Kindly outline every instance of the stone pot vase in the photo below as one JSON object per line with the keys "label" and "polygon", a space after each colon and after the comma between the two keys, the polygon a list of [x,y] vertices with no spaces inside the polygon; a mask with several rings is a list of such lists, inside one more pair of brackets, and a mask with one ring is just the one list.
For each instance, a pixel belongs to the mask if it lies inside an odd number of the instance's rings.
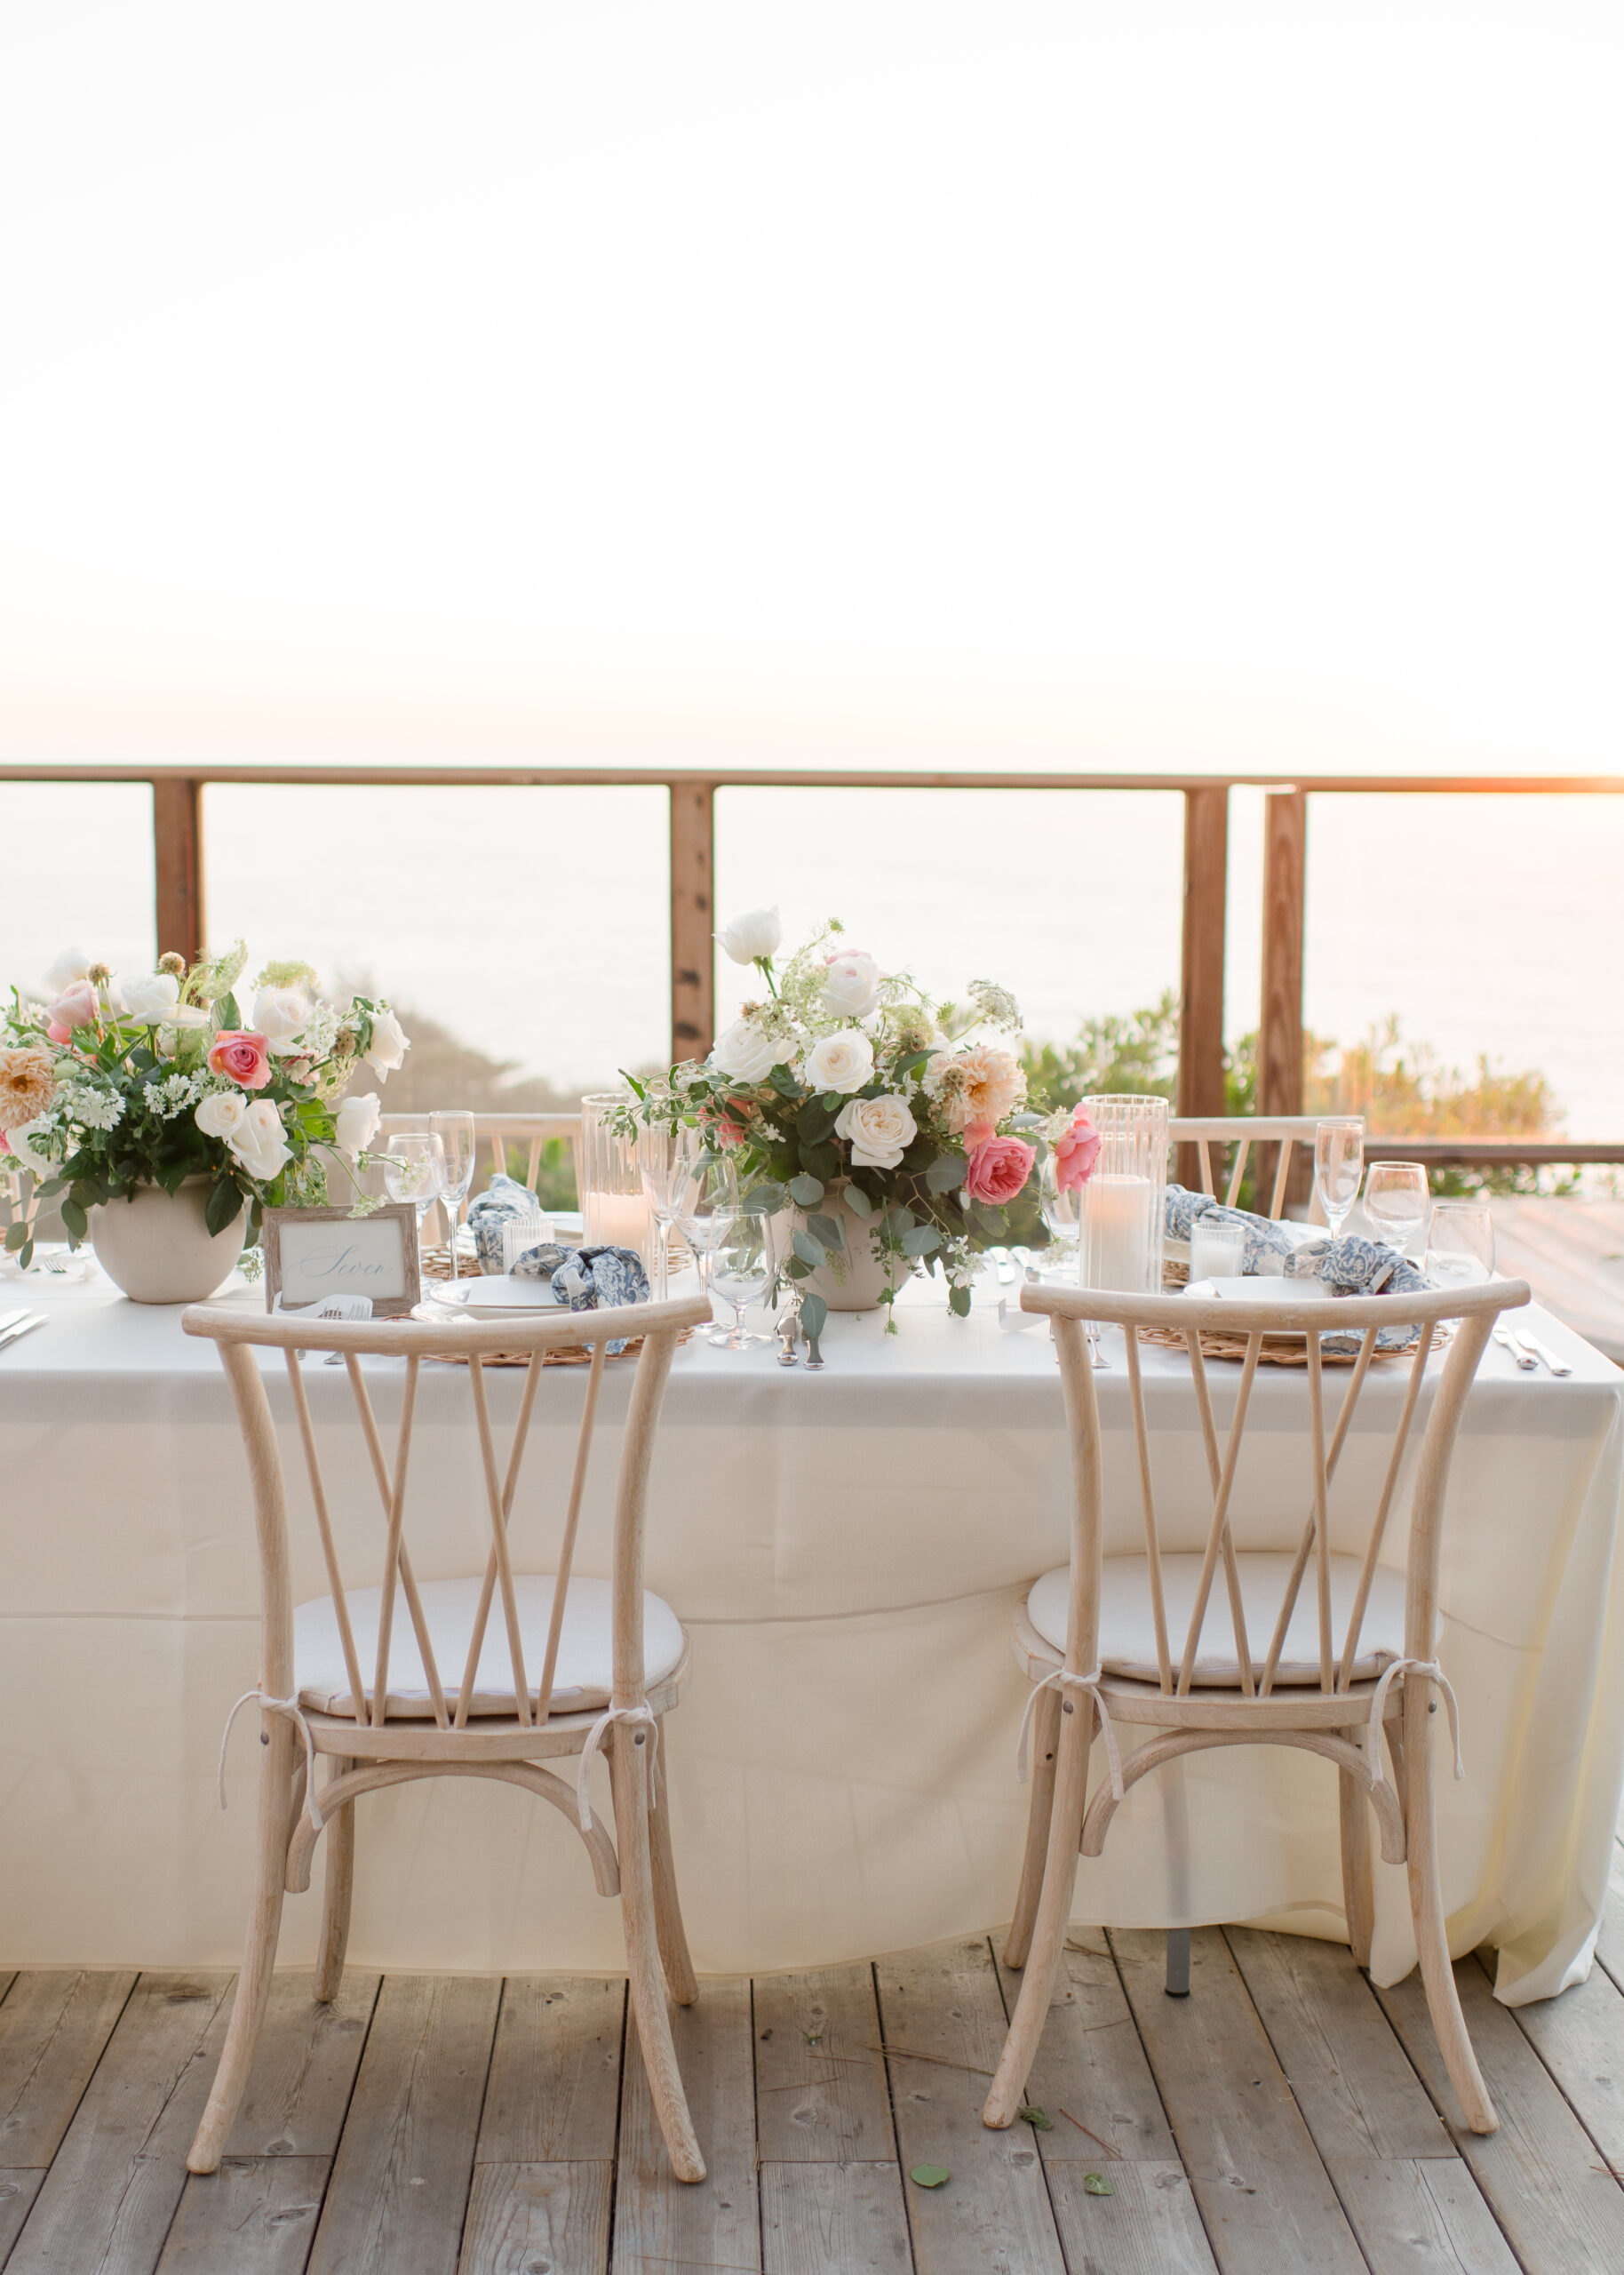
{"label": "stone pot vase", "polygon": [[[845,1198],[845,1182],[830,1185],[817,1209],[810,1213],[831,1216],[840,1223],[845,1236],[845,1251],[836,1264],[821,1266],[796,1283],[802,1291],[821,1295],[832,1312],[856,1312],[879,1306],[887,1283],[885,1264],[874,1255],[871,1233],[875,1218],[862,1217],[849,1208]],[[782,1210],[769,1219],[776,1262],[788,1257],[794,1231],[806,1228],[808,1212],[792,1207]],[[911,1275],[912,1266],[905,1258],[896,1258],[898,1286]]]}
{"label": "stone pot vase", "polygon": [[212,1180],[200,1176],[187,1178],[172,1197],[157,1185],[139,1186],[131,1200],[115,1199],[90,1211],[91,1241],[101,1267],[131,1300],[158,1305],[205,1301],[221,1288],[243,1254],[249,1212],[245,1203],[232,1224],[218,1234],[208,1232],[203,1215]]}

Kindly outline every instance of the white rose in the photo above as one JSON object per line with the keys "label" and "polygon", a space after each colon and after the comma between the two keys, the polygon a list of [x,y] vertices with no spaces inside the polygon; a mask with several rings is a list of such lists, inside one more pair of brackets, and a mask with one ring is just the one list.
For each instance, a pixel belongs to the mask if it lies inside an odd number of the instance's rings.
{"label": "white rose", "polygon": [[197,1106],[194,1117],[196,1127],[206,1136],[225,1139],[229,1143],[243,1123],[248,1111],[247,1100],[241,1091],[231,1090],[213,1092],[205,1097]]}
{"label": "white rose", "polygon": [[20,1168],[32,1171],[37,1178],[51,1175],[55,1165],[46,1155],[36,1150],[29,1141],[32,1134],[41,1127],[44,1117],[37,1117],[29,1122],[12,1128],[4,1133],[10,1158]]}
{"label": "white rose", "polygon": [[146,1025],[172,1024],[179,1002],[179,979],[171,974],[157,972],[135,978],[121,978],[117,984],[126,1013],[132,1018]]}
{"label": "white rose", "polygon": [[376,1092],[346,1098],[338,1108],[336,1117],[336,1142],[339,1148],[354,1156],[369,1145],[379,1129],[381,1119],[381,1102]]}
{"label": "white rose", "polygon": [[760,1082],[785,1054],[784,1048],[771,1039],[754,1022],[743,1018],[733,1023],[716,1042],[712,1057],[718,1071],[733,1080],[748,1083]]}
{"label": "white rose", "polygon": [[87,978],[92,959],[81,948],[73,946],[60,953],[42,976],[44,985],[53,997],[59,996],[75,981]]}
{"label": "white rose", "polygon": [[781,943],[783,928],[778,910],[775,907],[750,912],[736,919],[714,937],[729,958],[743,966],[772,958]]}
{"label": "white rose", "polygon": [[854,1018],[866,1018],[879,1003],[880,974],[873,957],[864,951],[848,951],[832,957],[827,963],[824,988],[824,1002],[832,1015]]}
{"label": "white rose", "polygon": [[402,1066],[410,1042],[394,1014],[387,1010],[381,1010],[374,1017],[371,1039],[364,1056],[366,1061],[382,1077]]}
{"label": "white rose", "polygon": [[835,1134],[852,1145],[852,1164],[888,1169],[896,1168],[918,1133],[916,1123],[905,1099],[894,1094],[866,1099],[853,1098],[840,1113],[835,1123]]}
{"label": "white rose", "polygon": [[824,1036],[810,1051],[805,1064],[805,1077],[810,1088],[821,1091],[852,1092],[859,1090],[873,1076],[873,1046],[869,1037],[858,1030],[839,1030]]}
{"label": "white rose", "polygon": [[259,1099],[248,1106],[238,1126],[227,1138],[228,1147],[252,1177],[262,1184],[275,1177],[291,1155],[276,1107],[270,1100]]}
{"label": "white rose", "polygon": [[265,1036],[269,1050],[280,1055],[286,1054],[301,1034],[314,1007],[304,991],[291,987],[263,987],[256,993],[251,1027]]}

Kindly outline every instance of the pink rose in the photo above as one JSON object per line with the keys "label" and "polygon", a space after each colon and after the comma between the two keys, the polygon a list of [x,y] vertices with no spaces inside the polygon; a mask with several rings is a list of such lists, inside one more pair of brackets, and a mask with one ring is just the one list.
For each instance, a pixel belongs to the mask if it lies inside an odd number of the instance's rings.
{"label": "pink rose", "polygon": [[244,1089],[256,1090],[263,1088],[271,1078],[267,1039],[262,1033],[240,1030],[221,1030],[216,1037],[207,1059],[211,1071],[228,1077]]}
{"label": "pink rose", "polygon": [[1076,1107],[1071,1128],[1054,1141],[1057,1187],[1063,1193],[1079,1189],[1093,1173],[1103,1145],[1102,1137],[1093,1125],[1081,1103]]}
{"label": "pink rose", "polygon": [[1025,1185],[1036,1158],[1034,1148],[1017,1138],[989,1135],[969,1146],[966,1187],[971,1198],[997,1207],[1013,1200]]}
{"label": "pink rose", "polygon": [[68,1043],[72,1029],[99,1023],[100,1011],[98,990],[89,979],[73,982],[48,1009],[46,1034],[58,1046]]}

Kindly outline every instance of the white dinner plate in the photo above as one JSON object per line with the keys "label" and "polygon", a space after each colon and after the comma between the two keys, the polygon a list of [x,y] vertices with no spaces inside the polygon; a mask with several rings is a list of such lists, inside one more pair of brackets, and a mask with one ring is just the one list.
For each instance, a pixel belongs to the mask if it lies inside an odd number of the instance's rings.
{"label": "white dinner plate", "polygon": [[458,1282],[440,1281],[426,1289],[426,1297],[436,1305],[468,1316],[491,1318],[524,1313],[552,1312],[559,1307],[547,1282],[532,1279],[513,1279],[506,1275],[490,1275],[461,1280]]}
{"label": "white dinner plate", "polygon": [[1327,1298],[1328,1291],[1323,1283],[1314,1279],[1287,1279],[1281,1276],[1250,1275],[1238,1277],[1225,1276],[1192,1283],[1187,1293],[1247,1304],[1291,1305]]}

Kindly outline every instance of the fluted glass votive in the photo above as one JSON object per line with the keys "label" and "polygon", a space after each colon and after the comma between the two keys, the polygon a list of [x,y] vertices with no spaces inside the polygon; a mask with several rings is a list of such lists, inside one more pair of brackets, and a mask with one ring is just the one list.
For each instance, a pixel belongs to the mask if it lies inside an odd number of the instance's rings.
{"label": "fluted glass votive", "polygon": [[611,1110],[630,1102],[629,1090],[585,1096],[582,1100],[582,1135],[577,1166],[584,1246],[622,1246],[637,1250],[648,1269],[653,1258],[654,1225],[652,1207],[642,1184],[637,1141],[619,1135],[606,1119]]}
{"label": "fluted glass votive", "polygon": [[1081,1287],[1152,1295],[1161,1291],[1169,1105],[1165,1098],[1131,1094],[1104,1094],[1084,1098],[1082,1104],[1103,1142],[1094,1171],[1082,1189],[1079,1254],[1079,1278]]}

